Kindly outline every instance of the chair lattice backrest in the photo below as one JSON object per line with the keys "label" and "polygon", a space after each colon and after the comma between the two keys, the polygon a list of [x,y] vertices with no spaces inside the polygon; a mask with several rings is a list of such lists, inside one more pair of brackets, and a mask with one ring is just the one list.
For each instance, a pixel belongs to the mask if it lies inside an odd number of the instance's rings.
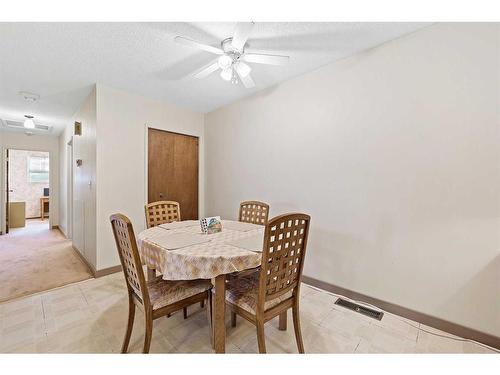
{"label": "chair lattice backrest", "polygon": [[304,261],[307,243],[310,219],[309,215],[298,213],[280,215],[270,220],[265,229],[259,289],[259,303],[274,299],[297,287],[301,280]]}
{"label": "chair lattice backrest", "polygon": [[143,304],[149,303],[149,296],[142,266],[132,225],[129,219],[125,216],[121,214],[115,214],[110,217],[110,219],[116,244],[129,292],[133,292],[140,299]]}
{"label": "chair lattice backrest", "polygon": [[240,222],[244,222],[262,225],[266,225],[268,221],[269,205],[265,203],[257,201],[245,201],[240,203],[239,220]]}
{"label": "chair lattice backrest", "polygon": [[157,201],[145,205],[145,211],[147,228],[154,227],[163,224],[181,220],[180,207],[179,203],[174,201]]}

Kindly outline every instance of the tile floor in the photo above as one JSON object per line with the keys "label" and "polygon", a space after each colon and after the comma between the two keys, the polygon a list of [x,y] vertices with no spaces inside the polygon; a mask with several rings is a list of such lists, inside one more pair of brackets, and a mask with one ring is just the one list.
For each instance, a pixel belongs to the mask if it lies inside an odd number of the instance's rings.
{"label": "tile floor", "polygon": [[[120,349],[127,318],[127,295],[122,273],[117,273],[106,277],[87,280],[49,291],[0,304],[0,352],[42,353],[117,353]],[[494,353],[493,350],[474,343],[439,337],[432,334],[451,335],[403,318],[386,313],[380,322],[347,310],[334,304],[337,297],[323,291],[304,285],[301,294],[301,320],[306,353]],[[190,317],[183,321],[182,312],[156,320],[154,324],[151,353],[211,353],[206,312],[197,305],[190,308]],[[257,343],[254,326],[240,318],[236,328],[231,328],[227,319],[227,332],[226,349],[227,353],[257,353]],[[266,344],[269,353],[297,353],[290,313],[289,312],[288,331],[277,330],[277,319],[266,324]],[[136,318],[129,351],[137,353],[141,351],[143,336],[143,322],[139,313]]]}

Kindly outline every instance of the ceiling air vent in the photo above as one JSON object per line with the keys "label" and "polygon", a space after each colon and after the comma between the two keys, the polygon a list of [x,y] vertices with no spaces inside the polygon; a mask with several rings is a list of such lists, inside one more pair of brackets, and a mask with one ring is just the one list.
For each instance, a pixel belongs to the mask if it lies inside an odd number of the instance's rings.
{"label": "ceiling air vent", "polygon": [[24,128],[23,122],[16,121],[10,120],[6,120],[4,121],[7,127],[16,128]]}
{"label": "ceiling air vent", "polygon": [[[23,121],[8,120],[4,120],[0,122],[2,122],[4,127],[12,129],[25,130]],[[35,129],[41,132],[51,132],[52,127],[47,125],[39,124],[35,123]]]}
{"label": "ceiling air vent", "polygon": [[50,131],[50,127],[46,125],[39,124],[35,124],[35,128],[41,130],[46,131]]}

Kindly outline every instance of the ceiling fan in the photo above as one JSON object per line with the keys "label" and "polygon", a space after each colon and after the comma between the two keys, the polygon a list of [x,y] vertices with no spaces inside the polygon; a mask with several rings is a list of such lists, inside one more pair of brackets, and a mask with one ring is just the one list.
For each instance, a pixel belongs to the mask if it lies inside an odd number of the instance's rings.
{"label": "ceiling fan", "polygon": [[220,56],[208,64],[192,73],[194,77],[200,79],[208,76],[217,70],[222,69],[220,75],[222,79],[234,83],[238,83],[238,77],[246,88],[251,88],[256,85],[250,75],[251,67],[246,63],[255,63],[273,65],[283,65],[288,62],[289,56],[274,55],[248,52],[246,49],[247,45],[247,41],[254,26],[253,22],[237,23],[233,36],[222,40],[220,48],[198,42],[189,38],[177,35],[174,39],[177,43],[206,51]]}

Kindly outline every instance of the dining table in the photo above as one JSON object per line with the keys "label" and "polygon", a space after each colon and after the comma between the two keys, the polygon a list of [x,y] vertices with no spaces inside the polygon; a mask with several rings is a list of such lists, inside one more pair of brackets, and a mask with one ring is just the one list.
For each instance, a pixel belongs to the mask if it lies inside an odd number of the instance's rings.
{"label": "dining table", "polygon": [[214,286],[213,290],[211,322],[212,344],[216,353],[225,353],[225,299],[226,275],[258,267],[261,263],[264,226],[260,225],[229,220],[221,220],[222,228],[220,232],[209,234],[203,234],[199,220],[187,220],[164,224],[140,231],[137,240],[141,258],[148,270],[148,278],[155,277],[158,270],[164,280],[178,280],[211,279]]}

